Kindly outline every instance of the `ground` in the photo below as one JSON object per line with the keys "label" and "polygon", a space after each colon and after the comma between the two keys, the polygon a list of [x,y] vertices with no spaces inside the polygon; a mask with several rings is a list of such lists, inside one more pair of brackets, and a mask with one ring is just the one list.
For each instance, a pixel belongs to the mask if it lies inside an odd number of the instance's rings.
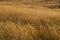
{"label": "ground", "polygon": [[28,4],[21,3],[9,2],[0,2],[0,40],[60,40],[60,16],[59,12],[60,14],[60,9],[52,9],[44,7],[42,7],[42,5]]}

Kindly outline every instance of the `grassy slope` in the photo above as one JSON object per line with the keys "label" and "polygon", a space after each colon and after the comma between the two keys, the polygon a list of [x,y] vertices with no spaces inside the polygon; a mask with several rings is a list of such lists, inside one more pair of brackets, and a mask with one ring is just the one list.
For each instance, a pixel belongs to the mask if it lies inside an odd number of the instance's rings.
{"label": "grassy slope", "polygon": [[[25,5],[25,4],[15,5],[14,3],[13,5],[6,5],[5,3],[0,5],[0,40],[13,40],[14,39],[14,40],[40,40],[41,38],[42,40],[60,40],[60,30],[59,29],[60,29],[60,18],[59,17],[60,17],[60,14],[59,13],[60,13],[60,10],[57,10],[57,9],[54,10],[54,9],[47,9],[47,8],[43,8],[44,7],[36,6],[36,5],[33,5],[33,8],[32,5]],[[30,7],[31,6],[31,7]],[[31,8],[32,7],[32,8]]]}

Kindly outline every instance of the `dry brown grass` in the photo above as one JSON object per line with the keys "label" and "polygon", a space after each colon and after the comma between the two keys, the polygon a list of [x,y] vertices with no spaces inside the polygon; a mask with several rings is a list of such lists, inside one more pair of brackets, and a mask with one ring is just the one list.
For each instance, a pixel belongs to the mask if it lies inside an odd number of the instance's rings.
{"label": "dry brown grass", "polygon": [[1,3],[0,8],[0,40],[60,40],[60,29],[59,31],[60,27],[60,17],[59,19],[60,15],[59,17],[60,13],[59,15],[60,11],[60,10],[55,9],[57,10],[54,10],[48,9],[42,8],[42,7],[38,9],[37,7],[39,6],[37,6],[33,8],[28,8],[27,5],[22,4],[24,5],[20,4],[21,5],[2,5]]}

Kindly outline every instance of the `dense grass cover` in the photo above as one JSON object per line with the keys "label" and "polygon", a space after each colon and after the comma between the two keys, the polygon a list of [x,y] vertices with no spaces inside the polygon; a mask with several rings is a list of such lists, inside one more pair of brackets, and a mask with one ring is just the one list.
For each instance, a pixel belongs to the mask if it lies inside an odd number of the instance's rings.
{"label": "dense grass cover", "polygon": [[[19,4],[21,5],[14,5],[16,4],[12,5],[7,5],[3,4],[3,6],[1,3],[0,8],[0,40],[60,40],[60,16],[59,12],[60,14],[60,10],[55,9],[57,10],[46,9],[48,8],[41,8],[43,7],[36,8],[39,7],[34,5],[34,8],[29,7],[31,8],[28,7],[29,5]],[[30,5],[30,6],[31,6],[32,5]]]}

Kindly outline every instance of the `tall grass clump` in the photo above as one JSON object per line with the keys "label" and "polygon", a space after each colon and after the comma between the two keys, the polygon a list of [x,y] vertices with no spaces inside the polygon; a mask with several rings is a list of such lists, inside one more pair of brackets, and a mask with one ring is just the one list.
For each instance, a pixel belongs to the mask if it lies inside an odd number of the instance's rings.
{"label": "tall grass clump", "polygon": [[30,15],[29,17],[29,14],[27,18],[27,15],[21,14],[17,15],[19,14],[1,14],[0,17],[0,40],[60,40],[60,29],[59,31],[60,27],[60,21],[59,17],[49,17],[45,16],[47,17],[41,16],[42,17],[38,16],[34,16]]}

